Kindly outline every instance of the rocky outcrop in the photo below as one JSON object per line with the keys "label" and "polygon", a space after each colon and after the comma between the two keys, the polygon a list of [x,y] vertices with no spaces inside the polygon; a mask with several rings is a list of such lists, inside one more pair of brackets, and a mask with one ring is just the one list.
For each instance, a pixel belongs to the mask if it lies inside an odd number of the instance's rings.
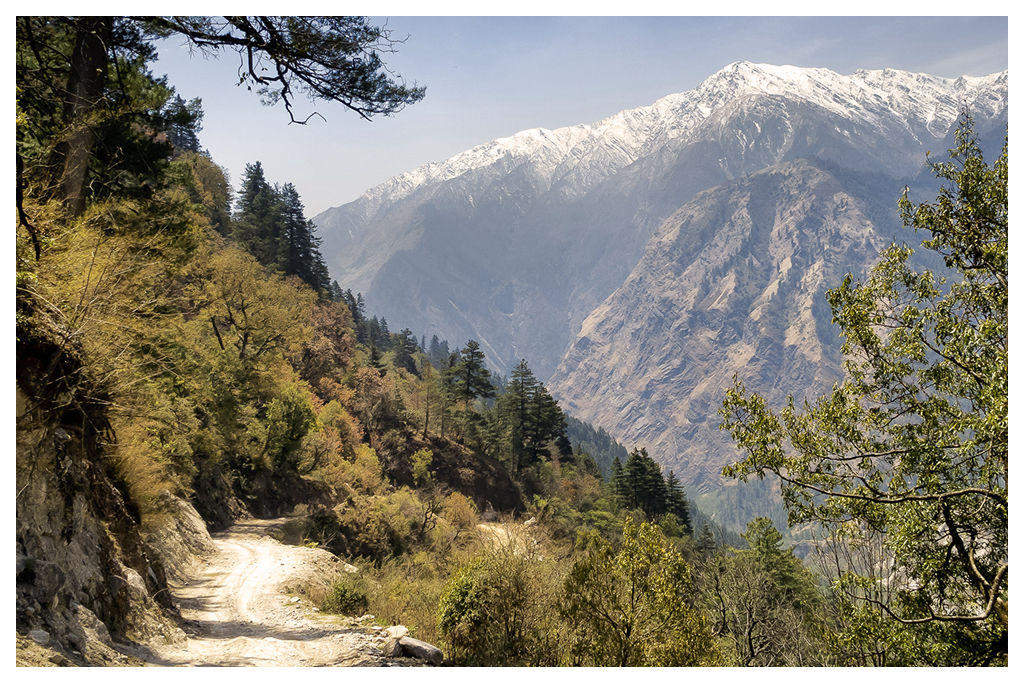
{"label": "rocky outcrop", "polygon": [[181,632],[167,620],[162,609],[170,606],[164,569],[139,534],[138,516],[104,463],[105,443],[112,441],[105,413],[106,398],[84,375],[75,349],[67,337],[41,323],[18,328],[16,447],[16,623],[18,632],[73,664],[134,664],[122,651],[129,640],[175,639]]}
{"label": "rocky outcrop", "polygon": [[182,582],[194,574],[198,563],[216,550],[206,524],[192,505],[185,500],[164,492],[157,503],[160,509],[159,517],[144,530],[144,537],[151,551],[163,566],[169,580]]}
{"label": "rocky outcrop", "polygon": [[789,392],[801,398],[822,393],[840,376],[839,340],[831,325],[825,290],[838,285],[847,271],[862,272],[876,256],[883,241],[863,200],[830,172],[809,161],[788,162],[701,193],[660,226],[632,274],[588,318],[548,386],[571,414],[603,427],[624,444],[644,446],[678,474],[691,492],[705,493],[722,486],[720,469],[739,455],[725,433],[720,432],[718,410],[734,374],[752,388],[779,402]]}

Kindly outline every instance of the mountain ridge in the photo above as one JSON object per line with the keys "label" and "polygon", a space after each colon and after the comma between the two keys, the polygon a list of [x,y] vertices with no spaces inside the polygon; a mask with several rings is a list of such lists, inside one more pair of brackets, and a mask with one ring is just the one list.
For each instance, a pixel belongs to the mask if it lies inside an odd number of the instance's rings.
{"label": "mountain ridge", "polygon": [[[696,108],[698,115],[684,118],[683,123],[660,133],[674,137],[702,123],[718,105],[742,92],[765,94],[794,94],[787,86],[797,85],[799,94],[805,99],[840,114],[856,112],[863,123],[878,123],[878,117],[858,103],[857,95],[872,94],[876,100],[882,99],[884,89],[879,83],[880,77],[896,75],[921,87],[942,85],[961,96],[955,101],[937,96],[931,109],[912,96],[899,99],[888,98],[890,109],[922,121],[934,136],[945,135],[959,112],[959,105],[983,89],[997,83],[1006,83],[1009,72],[1003,71],[980,77],[962,76],[954,79],[894,69],[860,70],[845,76],[828,69],[770,65],[739,61],[725,66],[693,89],[667,95],[648,105],[624,110],[590,124],[580,124],[553,129],[531,128],[475,146],[443,161],[428,163],[394,177],[368,190],[350,204],[364,202],[363,216],[369,218],[386,201],[396,201],[428,183],[450,180],[510,154],[520,156],[537,154],[544,145],[558,149],[565,155],[586,139],[599,139],[605,135],[616,135],[624,141],[628,139],[626,123],[632,118],[642,126],[650,118],[664,126],[679,118],[674,113],[686,105]],[[835,99],[821,96],[820,87],[830,84],[846,85],[848,107],[838,107]],[[322,229],[330,227],[330,216],[338,207],[331,207],[313,218]],[[633,160],[646,140],[623,149]],[[903,85],[907,93],[913,94],[909,86]],[[934,132],[930,128],[937,120],[938,124]]]}

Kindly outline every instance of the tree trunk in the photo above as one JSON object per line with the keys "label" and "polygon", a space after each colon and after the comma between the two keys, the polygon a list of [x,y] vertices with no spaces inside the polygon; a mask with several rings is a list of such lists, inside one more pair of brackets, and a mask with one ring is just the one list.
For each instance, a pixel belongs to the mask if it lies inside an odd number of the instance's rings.
{"label": "tree trunk", "polygon": [[88,165],[94,141],[93,122],[89,118],[102,100],[108,65],[108,49],[113,21],[113,17],[82,17],[76,20],[76,38],[71,60],[69,76],[64,105],[64,118],[68,133],[66,139],[60,142],[54,150],[54,170],[57,174],[58,196],[72,215],[80,215],[85,209],[85,187]]}

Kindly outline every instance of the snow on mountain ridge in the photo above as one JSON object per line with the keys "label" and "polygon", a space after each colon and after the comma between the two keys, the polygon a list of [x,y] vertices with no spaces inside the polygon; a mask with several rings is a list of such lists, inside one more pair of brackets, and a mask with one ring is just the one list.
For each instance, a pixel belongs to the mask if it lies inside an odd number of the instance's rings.
{"label": "snow on mountain ridge", "polygon": [[[529,160],[550,183],[575,170],[589,159],[604,165],[595,171],[601,176],[629,164],[657,145],[685,136],[709,117],[718,108],[737,97],[762,94],[801,99],[855,121],[882,129],[893,125],[913,131],[915,123],[935,138],[945,135],[963,107],[974,103],[985,91],[1006,85],[1007,71],[980,77],[963,76],[953,79],[892,69],[860,70],[844,76],[828,69],[751,63],[742,60],[728,65],[691,90],[668,95],[647,106],[621,111],[592,124],[581,124],[554,129],[532,128],[478,145],[443,161],[429,163],[392,178],[371,189],[354,202],[368,219],[384,204],[396,201],[427,185],[443,182],[499,162],[505,157],[512,165]],[[604,149],[608,154],[594,155],[594,148]],[[998,105],[989,98],[988,108]]]}

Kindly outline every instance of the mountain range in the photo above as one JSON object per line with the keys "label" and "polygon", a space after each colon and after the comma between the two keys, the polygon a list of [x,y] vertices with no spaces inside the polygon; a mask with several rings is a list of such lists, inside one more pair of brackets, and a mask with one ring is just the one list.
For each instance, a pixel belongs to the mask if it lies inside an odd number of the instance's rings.
{"label": "mountain range", "polygon": [[390,179],[349,203],[316,215],[325,259],[340,286],[364,293],[368,309],[398,325],[458,342],[476,338],[496,370],[506,374],[523,357],[571,413],[607,431],[628,446],[645,446],[659,462],[675,470],[691,492],[714,495],[724,487],[718,473],[737,453],[718,430],[717,409],[734,373],[771,398],[818,395],[839,377],[840,357],[824,294],[848,272],[863,273],[885,242],[915,238],[901,232],[895,204],[904,186],[934,192],[924,161],[929,150],[942,157],[961,111],[970,111],[984,149],[997,153],[1006,132],[1007,73],[953,79],[889,69],[840,74],[824,69],[736,62],[709,77],[697,87],[587,125],[522,131]]}

